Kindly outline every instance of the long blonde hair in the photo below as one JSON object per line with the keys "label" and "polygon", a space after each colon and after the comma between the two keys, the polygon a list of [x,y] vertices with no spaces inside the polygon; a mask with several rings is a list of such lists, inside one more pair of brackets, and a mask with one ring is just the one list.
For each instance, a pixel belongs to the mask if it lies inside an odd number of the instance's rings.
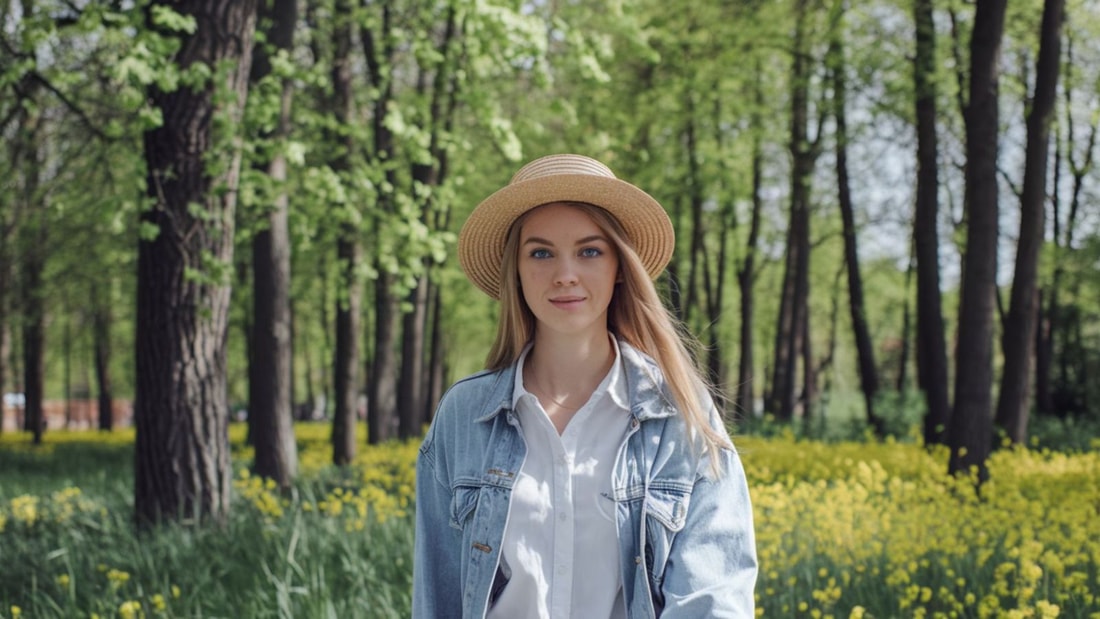
{"label": "long blonde hair", "polygon": [[[635,348],[653,358],[660,369],[690,433],[700,436],[712,458],[712,467],[716,471],[718,451],[731,446],[728,435],[710,424],[711,393],[694,362],[687,344],[697,345],[695,340],[671,314],[661,300],[657,290],[618,220],[603,208],[583,202],[556,202],[574,207],[588,215],[607,237],[618,253],[621,280],[614,291],[608,310],[608,329]],[[518,273],[518,259],[521,229],[532,209],[518,218],[512,225],[507,235],[502,262],[500,293],[501,313],[496,337],[486,362],[487,369],[498,370],[515,363],[525,346],[534,336],[536,321],[522,294]]]}

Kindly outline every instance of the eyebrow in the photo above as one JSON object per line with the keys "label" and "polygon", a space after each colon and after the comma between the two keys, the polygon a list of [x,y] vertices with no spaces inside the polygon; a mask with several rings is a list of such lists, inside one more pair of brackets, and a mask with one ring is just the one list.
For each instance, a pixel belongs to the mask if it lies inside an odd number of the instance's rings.
{"label": "eyebrow", "polygon": [[[581,245],[593,242],[594,241],[601,241],[610,244],[610,241],[602,235],[590,235],[576,241],[575,245]],[[550,246],[554,246],[554,243],[546,239],[539,237],[533,236],[526,239],[523,243],[523,245],[532,244],[541,244]]]}

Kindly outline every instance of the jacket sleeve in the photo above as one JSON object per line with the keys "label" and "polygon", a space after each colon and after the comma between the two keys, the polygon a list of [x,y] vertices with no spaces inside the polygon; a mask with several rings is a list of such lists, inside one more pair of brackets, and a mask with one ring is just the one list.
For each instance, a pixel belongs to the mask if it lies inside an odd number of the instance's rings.
{"label": "jacket sleeve", "polygon": [[733,449],[722,449],[722,475],[717,478],[713,475],[699,475],[693,489],[684,526],[672,542],[661,588],[664,600],[662,619],[710,617],[721,618],[752,619],[754,615],[754,590],[757,573],[757,561],[752,510],[744,471],[739,457]]}
{"label": "jacket sleeve", "polygon": [[416,490],[412,617],[416,619],[433,619],[461,615],[460,555],[456,538],[457,531],[450,525],[451,488],[438,473],[433,427],[428,433],[418,455],[416,470]]}

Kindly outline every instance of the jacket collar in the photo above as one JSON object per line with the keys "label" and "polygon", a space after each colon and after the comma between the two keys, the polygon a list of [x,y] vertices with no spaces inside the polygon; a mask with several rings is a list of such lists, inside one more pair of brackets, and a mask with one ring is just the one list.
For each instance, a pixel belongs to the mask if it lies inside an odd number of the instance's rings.
{"label": "jacket collar", "polygon": [[[660,369],[653,359],[616,336],[619,345],[620,355],[625,371],[630,402],[630,413],[639,421],[671,417],[678,413],[672,404]],[[518,362],[490,374],[492,383],[489,387],[485,401],[484,413],[474,421],[487,422],[503,412],[512,410],[512,399]]]}

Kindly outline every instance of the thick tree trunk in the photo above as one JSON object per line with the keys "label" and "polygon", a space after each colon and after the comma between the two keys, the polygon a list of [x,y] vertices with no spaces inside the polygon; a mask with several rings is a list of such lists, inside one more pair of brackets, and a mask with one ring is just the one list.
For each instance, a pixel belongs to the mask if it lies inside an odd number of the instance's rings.
{"label": "thick tree trunk", "polygon": [[[171,3],[171,9],[193,17],[198,25],[193,34],[183,36],[175,61],[184,69],[195,63],[228,68],[223,82],[165,92],[151,87],[149,97],[162,114],[163,125],[144,134],[148,195],[153,205],[141,215],[143,224],[157,227],[157,237],[139,242],[136,337],[135,452],[135,517],[142,525],[168,519],[224,522],[230,507],[231,476],[226,393],[226,340],[230,286],[223,271],[232,263],[235,206],[241,160],[238,136],[217,133],[214,126],[238,129],[246,95],[255,23],[255,0],[194,0]],[[214,123],[215,116],[225,117],[224,122]],[[146,22],[154,28],[151,12]]]}
{"label": "thick tree trunk", "polygon": [[991,450],[992,434],[992,355],[993,321],[996,298],[998,221],[997,161],[998,157],[998,62],[1003,31],[1006,0],[977,0],[970,50],[971,63],[969,97],[965,112],[966,142],[965,206],[967,217],[967,231],[960,301],[956,358],[955,405],[948,428],[948,443],[950,450],[949,473],[967,473],[973,467],[978,467],[980,480],[987,478],[986,461]]}
{"label": "thick tree trunk", "polygon": [[1039,55],[1037,60],[1035,89],[1027,119],[1027,142],[1021,203],[1020,228],[1010,306],[1004,329],[1004,365],[995,422],[1014,443],[1024,443],[1027,437],[1033,353],[1039,309],[1037,284],[1039,255],[1045,233],[1045,210],[1047,169],[1051,122],[1053,117],[1061,55],[1061,33],[1065,0],[1046,0],[1044,4]]}
{"label": "thick tree trunk", "polygon": [[917,180],[914,222],[914,240],[917,268],[917,324],[916,349],[918,384],[925,397],[924,440],[926,445],[943,443],[950,415],[946,347],[940,281],[938,220],[938,184],[937,91],[935,74],[936,50],[932,0],[914,0],[916,48],[914,65],[917,147]]}
{"label": "thick tree trunk", "polygon": [[[287,176],[287,160],[281,149],[277,149],[270,161],[261,163],[277,189],[265,223],[252,240],[253,288],[253,345],[249,368],[249,420],[255,453],[254,470],[256,474],[273,480],[282,488],[288,487],[297,474],[298,463],[293,421],[292,337],[290,292],[291,252],[288,225],[289,196],[282,186]],[[291,50],[297,13],[297,0],[262,0],[259,15],[262,26],[267,29],[266,43],[276,50]],[[292,87],[288,80],[283,80],[278,125],[270,140],[281,142],[289,136]],[[256,46],[250,79],[254,85],[272,73],[266,45]]]}
{"label": "thick tree trunk", "polygon": [[877,436],[882,437],[885,431],[882,421],[875,412],[875,404],[879,387],[879,379],[866,314],[862,280],[859,268],[858,246],[847,159],[846,88],[846,64],[843,45],[838,37],[834,37],[830,52],[834,60],[832,68],[833,77],[834,116],[836,124],[836,158],[839,206],[841,211],[844,242],[844,251],[847,276],[850,319],[856,346],[861,389],[864,397],[866,420]]}

